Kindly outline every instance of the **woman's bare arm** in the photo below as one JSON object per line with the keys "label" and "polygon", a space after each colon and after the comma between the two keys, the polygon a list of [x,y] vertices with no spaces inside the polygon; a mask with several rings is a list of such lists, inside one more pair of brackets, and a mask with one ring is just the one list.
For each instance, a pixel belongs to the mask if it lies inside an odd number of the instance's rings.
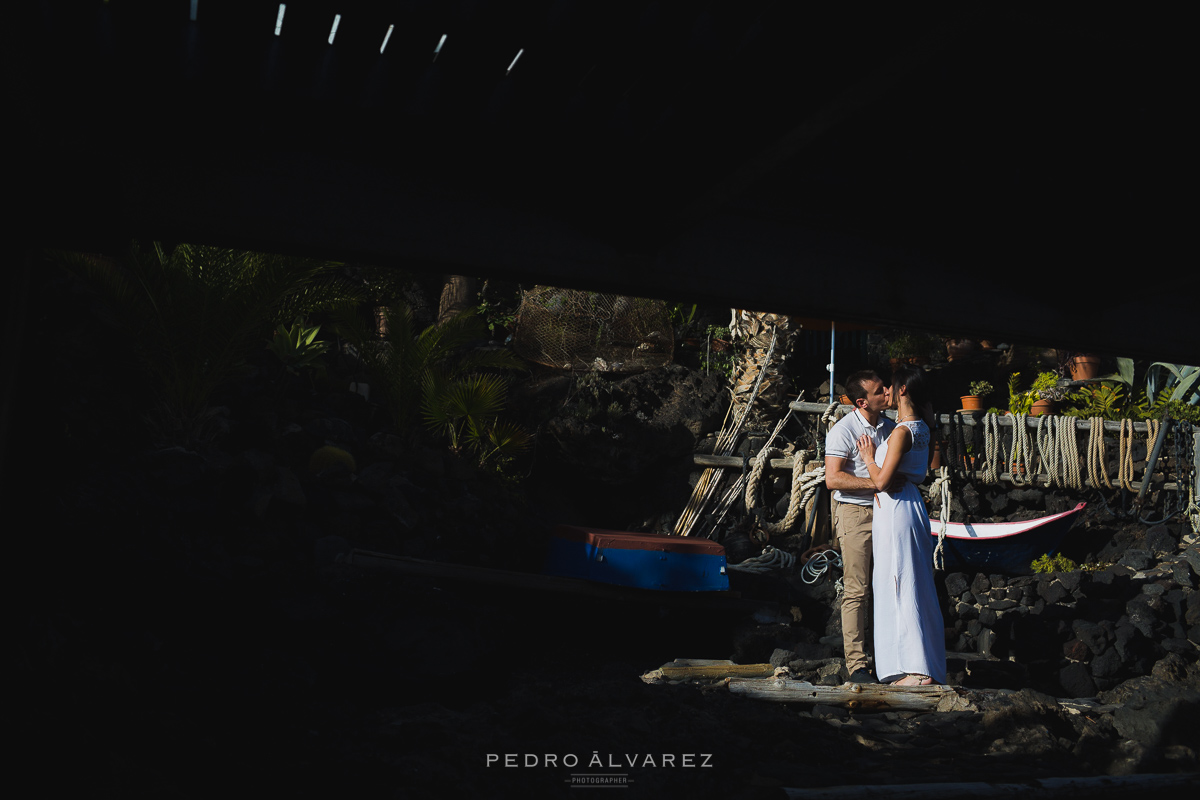
{"label": "woman's bare arm", "polygon": [[861,437],[858,443],[859,448],[867,463],[868,471],[877,491],[886,491],[896,476],[902,457],[912,446],[912,435],[906,426],[898,425],[888,439],[888,448],[884,463],[881,468],[874,463],[874,455],[875,449],[868,437]]}

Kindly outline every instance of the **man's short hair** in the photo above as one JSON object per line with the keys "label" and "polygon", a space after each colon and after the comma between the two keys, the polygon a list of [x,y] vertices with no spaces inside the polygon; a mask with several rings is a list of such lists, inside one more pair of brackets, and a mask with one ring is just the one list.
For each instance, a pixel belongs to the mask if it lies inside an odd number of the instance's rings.
{"label": "man's short hair", "polygon": [[863,370],[851,374],[847,377],[845,385],[847,396],[854,405],[858,399],[865,399],[867,395],[866,382],[878,382],[882,383],[880,376],[873,370]]}

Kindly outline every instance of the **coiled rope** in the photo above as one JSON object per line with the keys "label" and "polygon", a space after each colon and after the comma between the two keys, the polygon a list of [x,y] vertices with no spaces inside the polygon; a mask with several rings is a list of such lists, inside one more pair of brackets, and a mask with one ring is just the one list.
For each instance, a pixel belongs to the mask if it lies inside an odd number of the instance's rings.
{"label": "coiled rope", "polygon": [[1088,459],[1088,469],[1089,479],[1094,487],[1098,488],[1102,485],[1106,488],[1112,489],[1112,485],[1107,468],[1107,459],[1104,438],[1103,419],[1099,417],[1090,417],[1089,422]]}
{"label": "coiled rope", "polygon": [[[825,471],[822,465],[808,472],[804,472],[809,451],[803,450],[796,453],[793,458],[791,488],[788,509],[784,518],[780,522],[761,521],[761,527],[769,533],[779,534],[785,533],[793,528],[808,502],[824,482]],[[782,457],[787,454],[776,448],[763,448],[753,462],[753,466],[747,481],[744,499],[747,513],[752,513],[757,506],[762,474],[770,459],[774,457]]]}
{"label": "coiled rope", "polygon": [[738,564],[732,565],[727,565],[727,569],[741,572],[754,573],[764,573],[771,570],[780,569],[788,570],[795,564],[795,556],[791,553],[776,548],[772,546],[766,546],[760,555],[745,560]]}
{"label": "coiled rope", "polygon": [[[801,578],[804,583],[809,584],[817,583],[831,565],[842,569],[842,560],[839,552],[831,549],[819,552],[812,556],[804,566],[801,573]],[[835,586],[837,594],[841,595],[843,588],[842,580],[840,577]]]}

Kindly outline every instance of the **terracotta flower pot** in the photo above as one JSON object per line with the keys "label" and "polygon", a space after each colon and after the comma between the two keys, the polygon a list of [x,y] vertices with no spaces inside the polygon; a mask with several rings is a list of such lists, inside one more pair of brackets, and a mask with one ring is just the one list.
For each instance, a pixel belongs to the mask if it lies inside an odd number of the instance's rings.
{"label": "terracotta flower pot", "polygon": [[1032,404],[1030,411],[1030,416],[1038,416],[1046,414],[1053,414],[1055,408],[1053,400],[1040,399]]}
{"label": "terracotta flower pot", "polygon": [[1101,360],[1099,356],[1088,354],[1082,354],[1077,356],[1069,362],[1068,367],[1072,380],[1083,380],[1092,379],[1099,377]]}
{"label": "terracotta flower pot", "polygon": [[960,400],[962,404],[961,410],[971,411],[972,410],[983,410],[984,408],[981,396],[972,395],[960,396]]}

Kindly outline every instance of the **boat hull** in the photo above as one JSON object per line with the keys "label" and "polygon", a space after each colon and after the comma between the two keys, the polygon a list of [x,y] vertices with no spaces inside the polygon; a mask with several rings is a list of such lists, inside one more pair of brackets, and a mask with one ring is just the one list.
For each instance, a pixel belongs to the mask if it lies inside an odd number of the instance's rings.
{"label": "boat hull", "polygon": [[[944,566],[947,571],[973,571],[994,574],[1027,574],[1031,572],[1031,563],[1044,554],[1055,555],[1064,537],[1087,505],[1080,502],[1074,509],[1059,514],[1018,523],[949,524],[942,551]],[[937,538],[942,523],[932,520],[932,535]]]}
{"label": "boat hull", "polygon": [[621,586],[664,591],[727,591],[729,587],[724,546],[706,539],[616,531],[560,525],[553,530],[544,573],[563,577],[578,578]]}

